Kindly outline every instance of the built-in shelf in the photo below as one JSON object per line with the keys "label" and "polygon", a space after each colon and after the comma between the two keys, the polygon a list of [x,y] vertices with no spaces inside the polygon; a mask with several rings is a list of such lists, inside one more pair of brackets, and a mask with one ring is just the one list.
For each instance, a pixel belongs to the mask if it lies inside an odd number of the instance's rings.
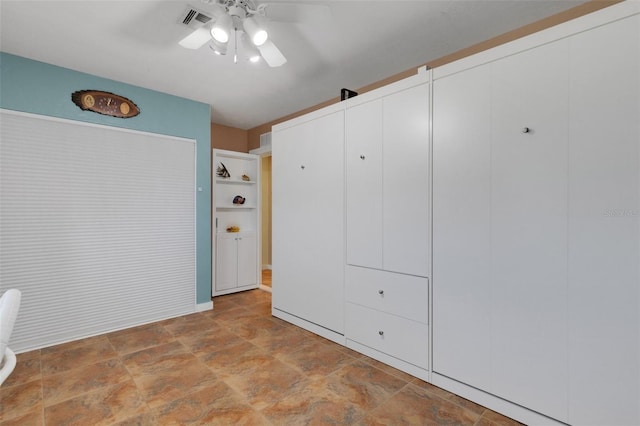
{"label": "built-in shelf", "polygon": [[[259,217],[260,199],[260,157],[252,154],[214,149],[212,166],[215,173],[223,163],[230,177],[215,176],[213,182],[212,207],[215,215],[214,228],[215,239],[213,261],[212,297],[259,287],[260,263],[260,249],[259,245],[260,225]],[[245,199],[245,204],[232,204],[237,196]],[[233,226],[241,228],[239,232],[229,232],[225,230]],[[251,180],[243,180],[242,176],[248,176]]]}
{"label": "built-in shelf", "polygon": [[246,181],[240,179],[224,178],[216,178],[216,183],[229,184],[253,185],[256,185],[256,180]]}
{"label": "built-in shelf", "polygon": [[215,207],[218,210],[222,209],[231,210],[235,210],[252,209],[256,209],[256,206],[235,205],[234,205],[220,205]]}

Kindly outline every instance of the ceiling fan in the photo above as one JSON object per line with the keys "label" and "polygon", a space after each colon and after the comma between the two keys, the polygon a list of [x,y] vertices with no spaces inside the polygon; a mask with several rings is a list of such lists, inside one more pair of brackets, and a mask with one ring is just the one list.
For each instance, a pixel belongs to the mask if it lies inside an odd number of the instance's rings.
{"label": "ceiling fan", "polygon": [[[267,4],[256,5],[252,0],[202,0],[213,6],[212,17],[195,17],[204,24],[198,28],[179,42],[182,47],[190,49],[198,49],[210,41],[210,47],[216,54],[226,55],[232,41],[234,63],[238,61],[238,50],[247,55],[250,61],[257,62],[261,56],[270,67],[278,67],[285,64],[287,60],[271,39],[264,25],[264,20],[266,13]],[[188,13],[186,18],[191,19]]]}

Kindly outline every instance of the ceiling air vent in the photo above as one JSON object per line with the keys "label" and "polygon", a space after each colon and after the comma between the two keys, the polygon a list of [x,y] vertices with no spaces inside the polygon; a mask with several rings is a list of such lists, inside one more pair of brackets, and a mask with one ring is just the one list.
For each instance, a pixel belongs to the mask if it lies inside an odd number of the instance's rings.
{"label": "ceiling air vent", "polygon": [[191,28],[197,28],[204,24],[205,24],[212,20],[212,18],[204,13],[190,6],[185,10],[185,12],[179,17],[179,22]]}

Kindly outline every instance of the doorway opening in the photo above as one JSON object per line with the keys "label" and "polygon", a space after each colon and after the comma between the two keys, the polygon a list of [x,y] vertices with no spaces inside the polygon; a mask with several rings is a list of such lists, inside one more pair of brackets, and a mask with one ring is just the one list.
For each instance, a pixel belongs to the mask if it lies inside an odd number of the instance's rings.
{"label": "doorway opening", "polygon": [[271,258],[272,232],[271,209],[272,211],[271,199],[272,187],[271,182],[272,168],[271,170],[272,159],[270,145],[266,151],[264,146],[249,152],[261,155],[261,210],[260,214],[261,226],[260,245],[261,243],[261,265],[262,269],[260,289],[271,292],[272,284],[272,271]]}

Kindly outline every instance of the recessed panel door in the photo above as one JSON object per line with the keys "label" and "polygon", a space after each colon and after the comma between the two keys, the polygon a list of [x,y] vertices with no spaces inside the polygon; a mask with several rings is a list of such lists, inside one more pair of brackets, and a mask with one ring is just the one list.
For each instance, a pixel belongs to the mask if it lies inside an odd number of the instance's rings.
{"label": "recessed panel door", "polygon": [[429,98],[428,87],[426,84],[398,92],[383,99],[383,266],[384,270],[428,277],[430,259],[429,182],[430,184],[429,131]]}
{"label": "recessed panel door", "polygon": [[569,423],[583,425],[621,425],[640,424],[640,293],[640,16],[638,15],[570,37],[570,136],[569,269]]}
{"label": "recessed panel door", "polygon": [[272,174],[273,194],[273,307],[338,333],[344,333],[344,112],[340,111],[273,133],[273,170]]}
{"label": "recessed panel door", "polygon": [[347,264],[382,269],[383,265],[383,204],[382,181],[383,177],[382,116],[382,100],[380,99],[347,109],[346,117],[346,204]]}
{"label": "recessed panel door", "polygon": [[256,260],[257,254],[257,244],[256,235],[253,233],[244,233],[239,236],[237,242],[237,260],[238,264],[237,279],[239,287],[252,285],[256,285],[257,281],[257,264]]}
{"label": "recessed panel door", "polygon": [[490,123],[491,67],[486,65],[434,81],[433,86],[434,95],[433,161],[433,371],[480,389],[490,390],[491,386],[491,248],[490,229],[491,217],[490,196],[491,192]]}
{"label": "recessed panel door", "polygon": [[237,287],[237,233],[221,233],[216,236],[216,290],[220,291],[230,289]]}
{"label": "recessed panel door", "polygon": [[555,42],[496,61],[492,64],[491,151],[491,241],[492,309],[491,332],[493,393],[562,421],[567,419],[567,221],[568,185],[568,46],[565,40]]}

